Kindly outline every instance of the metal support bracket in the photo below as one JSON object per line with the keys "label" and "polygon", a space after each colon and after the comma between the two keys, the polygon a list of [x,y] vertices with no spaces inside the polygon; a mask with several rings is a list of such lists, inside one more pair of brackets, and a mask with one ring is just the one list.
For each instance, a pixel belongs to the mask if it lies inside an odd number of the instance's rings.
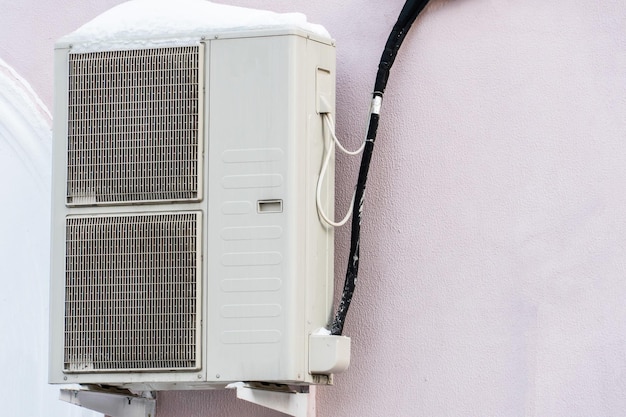
{"label": "metal support bracket", "polygon": [[76,405],[114,417],[155,417],[156,405],[156,399],[135,395],[131,393],[123,393],[86,389],[60,389],[60,399],[69,403]]}
{"label": "metal support bracket", "polygon": [[236,388],[237,392],[237,398],[289,415],[295,417],[315,417],[316,413],[315,406],[315,386],[298,387],[295,389],[285,386],[262,384],[263,385],[237,383],[239,384],[231,384],[230,388]]}

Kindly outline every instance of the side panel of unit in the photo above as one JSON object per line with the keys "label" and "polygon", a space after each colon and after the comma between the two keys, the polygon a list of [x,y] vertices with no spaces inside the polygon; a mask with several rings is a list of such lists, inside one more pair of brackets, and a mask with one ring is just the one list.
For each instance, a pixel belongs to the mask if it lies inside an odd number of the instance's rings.
{"label": "side panel of unit", "polygon": [[[314,89],[317,68],[308,56],[307,38],[293,35],[211,40],[210,79],[208,84],[210,100],[209,129],[209,199],[208,246],[207,379],[217,381],[256,380],[290,382],[311,382],[307,369],[307,343],[309,330],[326,324],[332,289],[332,233],[319,225],[315,208],[315,184],[321,163],[323,146],[321,117],[315,113]],[[332,198],[333,179],[330,175],[325,196]],[[327,59],[334,63],[333,50]],[[307,254],[311,248],[316,252],[312,257]]]}
{"label": "side panel of unit", "polygon": [[65,169],[67,162],[66,142],[67,134],[68,90],[68,49],[56,49],[54,59],[54,88],[55,94],[53,128],[53,145],[52,150],[53,164],[51,197],[52,195],[51,236],[51,267],[50,290],[49,367],[49,382],[54,383],[61,383],[65,382],[63,370],[64,321],[65,279],[65,243],[65,202],[66,174]]}
{"label": "side panel of unit", "polygon": [[[334,279],[334,236],[333,229],[327,227],[321,223],[317,213],[316,202],[316,188],[325,148],[332,146],[332,138],[324,121],[322,112],[328,111],[328,115],[334,122],[335,114],[335,86],[336,70],[335,47],[308,39],[306,58],[306,84],[307,138],[303,144],[305,161],[301,162],[304,169],[303,173],[306,186],[304,209],[306,213],[303,236],[305,254],[302,269],[305,275],[305,330],[307,338],[304,350],[305,369],[307,369],[307,383],[311,377],[308,372],[309,360],[309,352],[308,335],[327,325],[332,320]],[[324,181],[321,185],[321,203],[325,212],[334,217],[335,193],[334,153],[333,153]],[[314,378],[315,383],[324,383],[324,379]]]}

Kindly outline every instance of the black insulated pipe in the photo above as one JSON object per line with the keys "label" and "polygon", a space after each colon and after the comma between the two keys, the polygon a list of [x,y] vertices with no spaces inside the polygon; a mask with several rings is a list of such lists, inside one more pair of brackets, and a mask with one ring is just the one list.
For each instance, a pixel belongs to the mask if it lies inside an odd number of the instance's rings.
{"label": "black insulated pipe", "polygon": [[333,321],[330,327],[331,335],[341,335],[357,282],[358,274],[360,250],[360,232],[363,209],[364,197],[368,173],[378,128],[383,95],[386,87],[390,71],[401,45],[414,21],[429,2],[429,0],[407,0],[389,36],[379,64],[370,111],[370,119],[366,138],[366,142],[362,157],[356,186],[351,227],[351,245],[348,259],[348,263],[342,296]]}
{"label": "black insulated pipe", "polygon": [[401,45],[405,38],[413,23],[424,8],[428,4],[429,0],[408,0],[401,11],[397,21],[392,30],[386,43],[379,65],[374,90],[376,92],[384,93],[388,79],[390,70],[394,62]]}

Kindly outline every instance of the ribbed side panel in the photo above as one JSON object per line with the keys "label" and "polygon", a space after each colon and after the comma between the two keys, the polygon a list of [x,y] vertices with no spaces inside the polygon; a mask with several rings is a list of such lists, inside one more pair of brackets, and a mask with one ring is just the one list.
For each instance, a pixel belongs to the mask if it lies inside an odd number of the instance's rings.
{"label": "ribbed side panel", "polygon": [[200,367],[197,356],[199,303],[198,277],[200,214],[194,212],[142,215],[126,215],[82,217],[70,217],[66,219],[66,273],[64,367],[67,372],[89,372],[106,371],[192,369]]}
{"label": "ribbed side panel", "polygon": [[67,203],[72,205],[89,204],[112,204],[128,202],[147,202],[169,200],[192,200],[198,198],[199,118],[201,83],[199,46],[74,54],[69,54],[69,84],[67,178]]}

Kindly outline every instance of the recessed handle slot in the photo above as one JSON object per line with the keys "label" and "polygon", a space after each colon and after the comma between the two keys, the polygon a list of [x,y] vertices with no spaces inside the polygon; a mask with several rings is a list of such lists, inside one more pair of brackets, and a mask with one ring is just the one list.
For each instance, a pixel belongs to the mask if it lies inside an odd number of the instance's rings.
{"label": "recessed handle slot", "polygon": [[281,213],[283,210],[283,204],[282,200],[258,200],[258,213]]}

